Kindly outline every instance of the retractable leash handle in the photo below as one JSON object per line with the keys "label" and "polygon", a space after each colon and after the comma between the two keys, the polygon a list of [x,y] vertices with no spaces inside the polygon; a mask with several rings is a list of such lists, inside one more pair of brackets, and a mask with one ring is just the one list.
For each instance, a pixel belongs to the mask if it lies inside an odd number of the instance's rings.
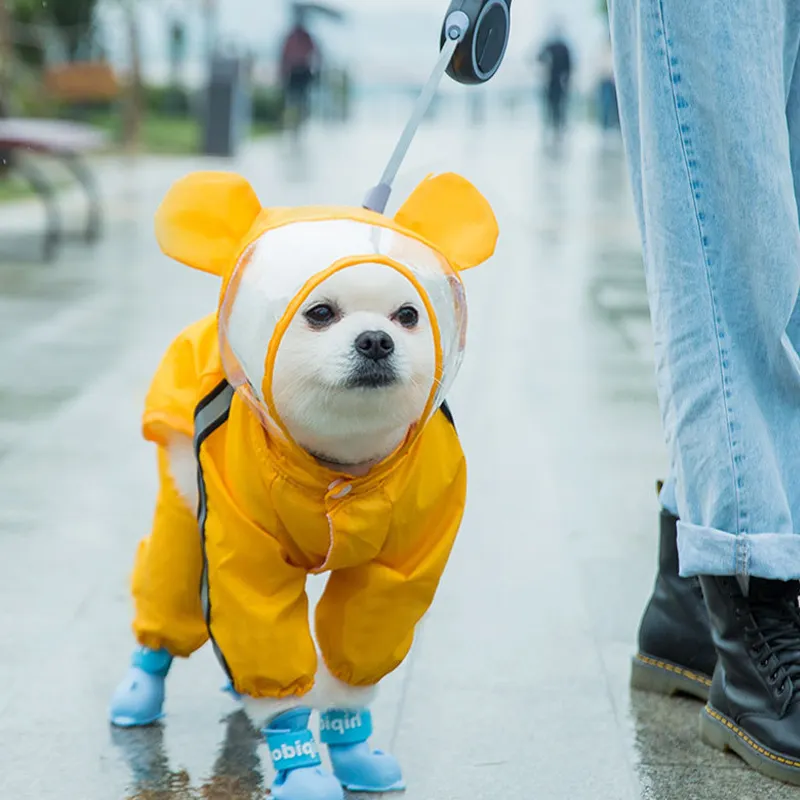
{"label": "retractable leash handle", "polygon": [[483,84],[496,73],[505,55],[510,33],[510,12],[511,0],[452,0],[442,29],[440,56],[413,109],[412,113],[378,184],[369,191],[363,205],[365,209],[383,213],[390,197],[394,180],[445,73],[458,82],[465,84]]}
{"label": "retractable leash handle", "polygon": [[[461,12],[470,19],[470,27],[466,35],[459,43],[446,72],[451,78],[460,83],[470,85],[482,84],[491,79],[499,68],[505,55],[509,39],[511,18],[510,13],[512,0],[453,0],[448,13]],[[443,29],[441,42],[444,43],[446,28]]]}

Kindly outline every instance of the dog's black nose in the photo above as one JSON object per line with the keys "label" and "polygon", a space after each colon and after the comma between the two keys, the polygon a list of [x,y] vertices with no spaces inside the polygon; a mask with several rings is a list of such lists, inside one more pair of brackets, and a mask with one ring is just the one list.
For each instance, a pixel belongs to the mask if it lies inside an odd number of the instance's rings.
{"label": "dog's black nose", "polygon": [[383,359],[391,355],[394,351],[394,341],[390,335],[382,331],[365,331],[358,336],[355,340],[355,346],[358,352],[365,357],[377,361]]}

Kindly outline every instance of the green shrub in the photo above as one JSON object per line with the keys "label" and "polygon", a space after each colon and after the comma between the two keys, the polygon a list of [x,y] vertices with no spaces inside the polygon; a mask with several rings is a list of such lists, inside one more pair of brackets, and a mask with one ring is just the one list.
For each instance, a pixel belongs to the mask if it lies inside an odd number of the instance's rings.
{"label": "green shrub", "polygon": [[187,117],[193,114],[193,101],[191,93],[187,90],[178,86],[147,86],[145,90],[145,107],[146,111],[173,117]]}

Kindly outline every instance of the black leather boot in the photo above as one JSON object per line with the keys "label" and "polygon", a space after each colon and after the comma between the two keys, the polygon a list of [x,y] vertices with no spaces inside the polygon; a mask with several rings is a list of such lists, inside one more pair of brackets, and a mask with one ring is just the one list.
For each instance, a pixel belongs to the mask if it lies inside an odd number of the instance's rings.
{"label": "black leather boot", "polygon": [[696,578],[681,578],[678,571],[677,518],[662,508],[661,517],[659,567],[654,589],[641,621],[638,636],[638,652],[632,663],[631,684],[633,688],[670,695],[678,693],[687,694],[703,700],[707,698],[716,661],[716,656],[709,627],[708,616],[699,582]]}
{"label": "black leather boot", "polygon": [[707,704],[701,714],[700,735],[704,742],[719,749],[733,751],[753,768],[774,779],[800,785],[800,609],[798,605],[800,581],[782,582],[751,578],[748,595],[744,595],[735,577],[700,577],[709,612],[713,637],[719,656]]}

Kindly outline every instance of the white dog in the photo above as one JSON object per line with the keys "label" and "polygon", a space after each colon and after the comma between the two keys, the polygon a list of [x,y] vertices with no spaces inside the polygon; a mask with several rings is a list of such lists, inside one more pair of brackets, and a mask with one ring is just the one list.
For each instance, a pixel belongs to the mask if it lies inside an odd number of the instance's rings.
{"label": "white dog", "polygon": [[[166,352],[147,397],[143,435],[158,445],[161,486],[152,532],[140,545],[133,577],[134,630],[140,646],[111,704],[111,721],[119,726],[147,725],[162,716],[165,677],[175,656],[188,656],[209,639],[256,726],[263,727],[278,776],[272,794],[284,800],[340,800],[342,787],[364,791],[391,791],[404,786],[398,764],[390,755],[368,748],[372,722],[368,709],[376,685],[406,658],[417,624],[431,604],[460,525],[466,494],[466,464],[444,396],[459,368],[465,342],[466,316],[460,273],[490,257],[497,237],[496,220],[486,200],[465,180],[451,173],[424,180],[393,220],[371,211],[349,208],[263,209],[249,184],[227,173],[198,173],[172,188],[157,216],[158,238],[168,256],[223,279],[219,309],[182,332]],[[310,707],[323,711],[320,728],[336,777],[323,773],[307,722]],[[316,638],[311,635],[305,586],[307,574],[331,574],[314,613]]]}

